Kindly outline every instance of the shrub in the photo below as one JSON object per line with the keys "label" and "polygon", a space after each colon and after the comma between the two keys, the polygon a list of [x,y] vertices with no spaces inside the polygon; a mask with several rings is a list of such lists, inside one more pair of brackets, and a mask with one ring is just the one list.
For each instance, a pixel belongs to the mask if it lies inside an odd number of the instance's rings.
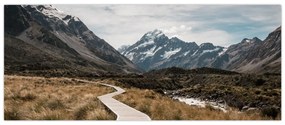
{"label": "shrub", "polygon": [[255,93],[256,94],[258,95],[262,92],[260,90],[256,90]]}
{"label": "shrub", "polygon": [[244,103],[240,101],[236,100],[234,100],[228,103],[233,103],[231,105],[234,107],[238,108],[239,111],[241,111],[244,106]]}
{"label": "shrub", "polygon": [[266,107],[268,108],[264,108],[261,110],[262,114],[262,115],[270,117],[273,119],[277,119],[276,118],[278,115],[280,111],[276,108],[274,107]]}
{"label": "shrub", "polygon": [[13,108],[10,110],[4,109],[4,119],[7,120],[21,120],[21,115],[17,109]]}
{"label": "shrub", "polygon": [[79,109],[75,111],[74,116],[75,119],[78,120],[82,120],[86,117],[88,108],[85,106],[84,107],[80,107]]}
{"label": "shrub", "polygon": [[36,99],[37,96],[35,94],[31,93],[28,93],[21,97],[22,100],[27,101],[31,101],[35,99]]}
{"label": "shrub", "polygon": [[64,104],[59,100],[58,99],[54,99],[52,100],[51,100],[46,103],[46,107],[47,107],[52,110],[54,110],[64,108]]}
{"label": "shrub", "polygon": [[260,78],[256,80],[255,83],[256,86],[260,86],[264,84],[266,81],[264,79]]}

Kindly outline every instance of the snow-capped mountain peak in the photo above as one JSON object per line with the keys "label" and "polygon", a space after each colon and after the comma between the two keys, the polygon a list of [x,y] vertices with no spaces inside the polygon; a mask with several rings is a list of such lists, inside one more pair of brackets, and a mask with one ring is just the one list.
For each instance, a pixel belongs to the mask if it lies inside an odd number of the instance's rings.
{"label": "snow-capped mountain peak", "polygon": [[[217,46],[209,42],[198,45],[194,42],[185,42],[177,37],[168,37],[164,35],[162,31],[158,30],[151,31],[144,34],[142,38],[137,42],[131,46],[120,52],[141,68],[147,71],[153,69],[157,69],[171,67],[193,68],[202,67],[211,67],[232,70],[240,70],[247,71],[247,67],[241,68],[245,63],[253,63],[260,62],[259,59],[267,59],[267,56],[273,59],[275,53],[277,55],[275,59],[280,59],[280,44],[281,40],[280,36],[281,30],[279,27],[278,29],[269,35],[266,41],[270,42],[262,42],[259,38],[255,37],[251,39],[247,38],[243,39],[241,42],[227,47]],[[262,53],[267,53],[259,50],[261,49],[267,49],[266,51],[271,53],[267,54],[259,54]],[[263,58],[255,58],[258,56]],[[278,46],[274,48],[274,46]],[[259,63],[255,65],[259,65]]]}
{"label": "snow-capped mountain peak", "polygon": [[151,33],[153,35],[157,36],[161,34],[163,34],[162,30],[156,29],[154,31],[150,32],[147,33]]}
{"label": "snow-capped mountain peak", "polygon": [[[215,46],[211,43],[205,43],[199,46],[194,42],[186,42],[182,40],[177,37],[172,37],[170,38],[163,34],[164,33],[160,30],[155,29],[155,30],[148,32],[137,42],[131,46],[120,52],[124,55],[143,69],[148,70],[156,68],[162,68],[166,67],[177,66],[178,62],[174,61],[180,61],[181,66],[187,67],[187,65],[192,66],[200,67],[201,66],[205,66],[206,62],[213,60],[213,56],[218,56],[222,54],[223,48],[219,46]],[[202,60],[203,63],[198,63],[198,60]],[[190,59],[194,62],[189,62]]]}
{"label": "snow-capped mountain peak", "polygon": [[154,31],[150,31],[146,33],[143,37],[144,38],[150,40],[154,40],[154,39],[159,37],[165,34],[160,30],[156,29]]}
{"label": "snow-capped mountain peak", "polygon": [[51,5],[30,5],[30,7],[36,9],[37,11],[42,13],[49,17],[56,17],[60,19],[64,18],[68,15],[66,14],[62,11],[58,10],[58,9]]}
{"label": "snow-capped mountain peak", "polygon": [[25,5],[22,7],[34,9],[39,12],[50,18],[56,18],[63,21],[67,26],[68,24],[68,22],[72,19],[74,19],[74,21],[80,21],[78,17],[72,16],[64,13],[63,11],[59,10],[52,5]]}

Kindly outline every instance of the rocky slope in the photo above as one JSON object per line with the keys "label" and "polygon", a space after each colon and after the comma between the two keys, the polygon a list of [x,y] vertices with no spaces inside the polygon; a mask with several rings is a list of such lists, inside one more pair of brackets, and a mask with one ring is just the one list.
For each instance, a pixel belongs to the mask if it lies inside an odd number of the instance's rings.
{"label": "rocky slope", "polygon": [[241,67],[236,68],[236,71],[245,72],[262,72],[277,73],[281,74],[281,26],[274,31],[268,35],[268,36],[257,48],[252,51],[248,52],[249,53],[245,56],[248,58],[242,62],[246,65],[239,66]]}
{"label": "rocky slope", "polygon": [[233,45],[231,45],[225,53],[216,59],[214,63],[212,63],[212,67],[225,69],[234,70],[239,72],[254,73],[281,73],[281,27],[279,27],[268,35],[268,37],[263,41],[262,41],[255,37],[256,38],[250,39],[245,39],[240,42],[240,43]]}
{"label": "rocky slope", "polygon": [[[118,72],[122,73],[139,72],[136,66],[129,60],[123,56],[105,41],[97,36],[91,31],[86,26],[78,17],[66,14],[58,10],[54,7],[50,5],[27,5],[23,6],[13,5],[5,5],[5,17],[4,21],[5,25],[5,71],[7,72],[47,72],[51,73],[52,72],[60,74],[59,72],[66,74],[87,73],[95,75],[103,74],[109,72],[118,73]],[[22,45],[20,49],[18,45]]]}

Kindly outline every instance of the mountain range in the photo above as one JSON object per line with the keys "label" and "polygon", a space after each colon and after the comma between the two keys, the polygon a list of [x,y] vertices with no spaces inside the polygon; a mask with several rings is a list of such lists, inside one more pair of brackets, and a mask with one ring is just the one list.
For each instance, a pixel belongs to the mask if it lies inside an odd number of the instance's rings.
{"label": "mountain range", "polygon": [[77,17],[70,15],[64,13],[51,5],[5,5],[4,13],[5,19],[4,18],[5,48],[5,73],[21,72],[30,73],[45,73],[61,75],[76,74],[81,74],[98,75],[106,73],[125,73],[140,72],[136,66],[128,59],[122,55],[105,41],[97,36]]}
{"label": "mountain range", "polygon": [[187,42],[175,37],[168,37],[160,30],[156,30],[145,33],[135,44],[128,46],[124,46],[117,51],[104,40],[95,35],[78,17],[64,13],[51,5],[5,5],[4,8],[4,50],[4,57],[5,73],[16,73],[47,74],[63,76],[65,75],[84,76],[96,76],[104,74],[133,73],[138,73],[142,70],[147,71],[154,69],[160,69],[172,67],[177,67],[189,69],[204,67],[215,68],[234,71],[244,73],[281,73],[281,26],[271,32],[265,40],[261,40],[256,37],[251,39],[245,38],[239,43],[228,46],[230,47],[217,46],[209,42],[198,45],[194,42]]}
{"label": "mountain range", "polygon": [[134,44],[130,46],[125,46],[119,49],[120,52],[141,68],[146,71],[154,69],[159,69],[171,67],[177,67],[191,69],[195,68],[206,67],[222,69],[240,72],[245,73],[281,73],[281,27],[279,27],[269,34],[267,38],[263,41],[256,37],[251,39],[245,38],[239,43],[231,45],[228,47],[216,46],[212,43],[203,43],[200,45],[198,45],[194,42],[186,42],[176,37],[172,37],[170,38],[164,34],[161,30],[156,29],[145,34]]}

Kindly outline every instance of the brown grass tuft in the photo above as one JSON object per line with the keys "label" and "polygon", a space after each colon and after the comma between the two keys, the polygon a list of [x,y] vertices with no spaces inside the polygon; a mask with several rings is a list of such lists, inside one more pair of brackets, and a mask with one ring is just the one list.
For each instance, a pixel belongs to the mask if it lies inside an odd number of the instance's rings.
{"label": "brown grass tuft", "polygon": [[114,91],[112,88],[99,85],[94,82],[84,82],[79,80],[73,79],[73,80],[66,78],[52,78],[34,77],[12,76],[5,76],[4,93],[4,112],[5,120],[76,120],[74,119],[83,120],[113,120],[117,117],[113,113],[106,109],[106,108],[96,97]]}

